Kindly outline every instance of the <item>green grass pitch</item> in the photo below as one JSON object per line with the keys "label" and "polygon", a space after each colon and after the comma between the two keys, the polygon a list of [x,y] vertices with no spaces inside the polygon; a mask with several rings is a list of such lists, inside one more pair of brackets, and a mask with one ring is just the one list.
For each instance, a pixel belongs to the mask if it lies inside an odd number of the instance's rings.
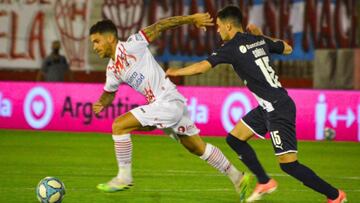
{"label": "green grass pitch", "polygon": [[[186,151],[182,146],[166,136],[132,136],[133,142],[133,172],[135,187],[127,191],[109,194],[101,192],[96,189],[97,184],[109,180],[118,172],[113,150],[113,143],[110,135],[90,133],[68,133],[0,130],[0,203],[37,203],[35,188],[39,180],[46,176],[54,176],[60,178],[66,185],[67,193],[63,202],[68,203],[90,202],[99,203],[125,203],[129,202],[162,203],[217,202],[232,203],[239,202],[239,198],[236,194],[231,183],[227,178],[209,166],[199,158]],[[349,202],[360,202],[360,143],[308,142],[299,142],[299,158],[301,162],[309,166],[322,177],[334,185],[341,188],[347,192]],[[312,202],[326,202],[324,197],[307,188],[282,172],[277,163],[269,140],[251,140],[251,144],[257,152],[259,158],[269,174],[279,182],[279,189],[259,202],[305,203]],[[244,166],[226,144],[224,138],[204,137],[205,140],[221,148],[230,160],[241,170],[245,170]]]}

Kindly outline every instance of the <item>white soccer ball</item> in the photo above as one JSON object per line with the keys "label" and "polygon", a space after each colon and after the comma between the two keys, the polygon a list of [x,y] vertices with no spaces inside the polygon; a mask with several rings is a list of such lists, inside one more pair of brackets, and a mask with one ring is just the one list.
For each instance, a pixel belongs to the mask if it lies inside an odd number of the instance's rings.
{"label": "white soccer ball", "polygon": [[65,187],[63,183],[58,179],[53,177],[45,177],[45,178],[41,180],[38,184],[36,189],[36,193],[38,200],[42,203],[61,203],[62,200],[65,194]]}
{"label": "white soccer ball", "polygon": [[336,131],[334,129],[326,127],[324,130],[324,135],[325,139],[330,141],[335,139],[336,135]]}

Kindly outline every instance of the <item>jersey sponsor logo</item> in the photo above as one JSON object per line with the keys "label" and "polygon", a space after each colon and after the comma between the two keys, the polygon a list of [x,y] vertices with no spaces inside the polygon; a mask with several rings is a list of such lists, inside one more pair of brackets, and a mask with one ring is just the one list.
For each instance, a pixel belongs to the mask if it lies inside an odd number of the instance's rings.
{"label": "jersey sponsor logo", "polygon": [[131,76],[126,80],[126,83],[130,85],[133,88],[138,89],[140,85],[141,85],[145,78],[145,77],[142,73],[134,72],[133,72]]}
{"label": "jersey sponsor logo", "polygon": [[11,117],[12,115],[12,104],[11,100],[7,99],[8,98],[3,97],[3,93],[1,91],[0,94],[0,117]]}
{"label": "jersey sponsor logo", "polygon": [[49,92],[45,88],[41,87],[33,87],[28,93],[25,98],[24,107],[23,105],[24,111],[24,115],[27,122],[30,126],[36,129],[41,129],[47,126],[50,121],[51,121],[54,111],[52,98]]}
{"label": "jersey sponsor logo", "polygon": [[242,54],[245,54],[247,52],[247,48],[243,45],[242,44],[239,48],[239,49]]}
{"label": "jersey sponsor logo", "polygon": [[226,132],[230,132],[234,127],[237,122],[247,113],[251,110],[252,107],[250,101],[246,95],[242,93],[238,92],[235,92],[231,94],[225,99],[223,106],[222,104],[221,117],[221,121],[223,126],[226,131]]}
{"label": "jersey sponsor logo", "polygon": [[265,43],[265,40],[264,40],[260,40],[262,41],[258,41],[252,44],[250,44],[246,45],[247,50],[248,49],[251,49],[256,47],[261,46],[267,43]]}

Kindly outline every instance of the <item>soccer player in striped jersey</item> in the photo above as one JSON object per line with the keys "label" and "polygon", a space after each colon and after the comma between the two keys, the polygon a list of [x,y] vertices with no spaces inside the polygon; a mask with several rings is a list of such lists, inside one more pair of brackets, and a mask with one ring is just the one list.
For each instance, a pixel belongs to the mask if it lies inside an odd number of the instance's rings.
{"label": "soccer player in striped jersey", "polygon": [[109,62],[106,69],[106,81],[103,92],[99,100],[93,106],[93,111],[97,114],[101,112],[105,107],[111,104],[121,83],[126,83],[146,98],[149,104],[140,106],[116,118],[112,126],[112,130],[115,149],[115,153],[119,168],[118,175],[108,182],[98,185],[97,188],[106,192],[112,192],[119,191],[130,188],[133,184],[132,169],[132,143],[130,133],[135,130],[144,130],[157,128],[164,129],[171,129],[173,135],[179,139],[182,145],[192,153],[198,156],[219,171],[227,175],[235,186],[236,189],[244,196],[245,190],[249,181],[249,175],[245,175],[234,167],[218,148],[202,140],[199,135],[199,130],[189,116],[186,104],[186,99],[178,92],[176,87],[169,79],[165,77],[165,73],[160,66],[155,60],[148,47],[149,44],[158,38],[163,31],[185,24],[193,24],[200,29],[213,24],[210,15],[206,13],[199,13],[188,16],[177,16],[163,19],[156,23],[147,27],[132,35],[125,41],[118,41],[117,33],[117,29],[113,23],[109,20],[100,21],[91,27],[90,32],[90,38],[95,52],[102,58],[109,58]]}
{"label": "soccer player in striped jersey", "polygon": [[224,42],[222,46],[215,51],[205,60],[181,69],[169,68],[166,73],[169,76],[182,76],[200,74],[208,71],[217,65],[223,63],[232,65],[237,74],[257,99],[259,106],[251,111],[242,118],[228,135],[227,142],[230,146],[238,155],[242,161],[257,177],[258,183],[253,192],[246,201],[251,202],[261,199],[263,195],[274,191],[277,187],[277,182],[268,176],[258,160],[254,151],[247,142],[252,136],[257,135],[263,138],[267,132],[270,132],[272,142],[274,150],[281,168],[286,173],[300,181],[306,186],[326,196],[329,203],[346,201],[346,196],[344,192],[335,188],[316,175],[312,170],[298,161],[297,154],[297,143],[295,129],[296,105],[279,82],[277,76],[272,67],[270,56],[271,53],[283,54],[291,54],[292,48],[284,41],[270,38],[262,34],[261,30],[254,25],[248,25],[248,32],[244,32],[242,25],[242,12],[238,7],[232,6],[228,6],[218,12],[217,21],[217,30]]}

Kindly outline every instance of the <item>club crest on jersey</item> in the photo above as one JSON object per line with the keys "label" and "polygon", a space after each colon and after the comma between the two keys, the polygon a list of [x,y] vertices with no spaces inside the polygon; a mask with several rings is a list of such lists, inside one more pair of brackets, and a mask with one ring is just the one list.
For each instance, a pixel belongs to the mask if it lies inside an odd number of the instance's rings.
{"label": "club crest on jersey", "polygon": [[245,53],[247,52],[247,48],[243,45],[242,44],[239,48],[240,52],[244,54]]}
{"label": "club crest on jersey", "polygon": [[181,133],[183,133],[191,131],[195,129],[195,125],[193,123],[192,125],[180,126],[177,128],[177,131]]}
{"label": "club crest on jersey", "polygon": [[185,131],[185,127],[183,126],[179,126],[177,130],[179,131],[177,132],[184,133]]}

